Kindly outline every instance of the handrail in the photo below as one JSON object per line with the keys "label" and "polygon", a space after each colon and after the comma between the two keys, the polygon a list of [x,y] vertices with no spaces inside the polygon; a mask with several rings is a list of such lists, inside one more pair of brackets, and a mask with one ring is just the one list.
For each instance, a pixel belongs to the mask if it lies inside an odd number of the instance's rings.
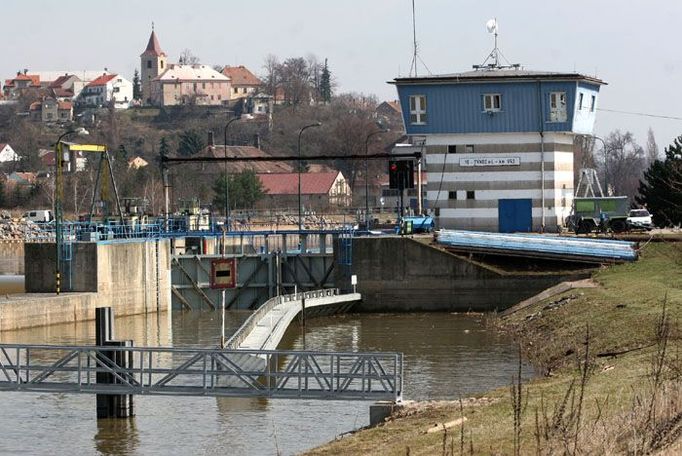
{"label": "handrail", "polygon": [[237,349],[254,329],[258,324],[262,317],[279,305],[287,302],[298,301],[303,297],[310,299],[339,295],[339,288],[326,289],[303,292],[299,292],[295,294],[280,295],[272,298],[267,301],[249,316],[239,329],[229,338],[226,344],[226,349]]}

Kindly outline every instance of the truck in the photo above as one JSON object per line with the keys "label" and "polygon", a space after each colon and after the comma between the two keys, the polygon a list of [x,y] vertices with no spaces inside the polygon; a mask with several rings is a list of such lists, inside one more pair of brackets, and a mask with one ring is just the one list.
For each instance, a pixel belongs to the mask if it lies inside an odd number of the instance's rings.
{"label": "truck", "polygon": [[629,212],[628,198],[625,196],[614,196],[610,197],[578,197],[574,198],[572,214],[567,221],[567,226],[578,234],[586,234],[595,231],[605,232],[610,231],[618,233],[628,230],[628,224],[627,220]]}
{"label": "truck", "polygon": [[403,216],[399,224],[396,228],[396,233],[408,234],[417,233],[431,233],[434,229],[435,225],[433,217],[426,215],[419,215],[415,216]]}
{"label": "truck", "polygon": [[31,210],[24,213],[22,217],[24,219],[36,223],[45,223],[49,222],[53,220],[53,216],[51,210]]}

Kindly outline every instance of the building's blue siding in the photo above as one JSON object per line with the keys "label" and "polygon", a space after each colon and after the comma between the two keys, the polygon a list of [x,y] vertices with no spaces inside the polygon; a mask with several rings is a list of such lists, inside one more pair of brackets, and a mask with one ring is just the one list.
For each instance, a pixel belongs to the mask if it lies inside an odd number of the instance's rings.
{"label": "building's blue siding", "polygon": [[[454,133],[494,133],[552,131],[552,132],[573,131],[573,124],[576,102],[577,81],[562,81],[524,82],[515,81],[511,82],[414,84],[397,85],[407,133],[412,135]],[[549,122],[549,93],[554,91],[567,93],[567,122]],[[427,125],[410,125],[409,97],[413,95],[425,95],[427,99]],[[502,95],[501,111],[490,114],[483,111],[483,94],[498,93]],[[597,91],[599,87],[586,83],[584,90]],[[540,119],[539,112],[544,113]]]}

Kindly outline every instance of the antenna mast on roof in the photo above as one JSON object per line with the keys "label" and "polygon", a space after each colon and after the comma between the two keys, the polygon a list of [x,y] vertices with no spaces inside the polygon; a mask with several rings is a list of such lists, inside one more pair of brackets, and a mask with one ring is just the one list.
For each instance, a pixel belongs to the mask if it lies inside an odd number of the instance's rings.
{"label": "antenna mast on roof", "polygon": [[[473,65],[473,69],[504,69],[508,68],[519,69],[521,64],[511,64],[502,53],[498,46],[498,37],[499,27],[496,17],[487,21],[486,26],[488,33],[494,35],[494,47],[481,65]],[[505,65],[501,64],[502,59],[508,64]]]}
{"label": "antenna mast on roof", "polygon": [[411,63],[409,77],[418,77],[417,66],[419,60],[422,64],[429,74],[432,74],[430,70],[418,55],[418,47],[416,35],[416,23],[415,4],[415,0],[412,0],[412,14],[413,36],[413,54]]}

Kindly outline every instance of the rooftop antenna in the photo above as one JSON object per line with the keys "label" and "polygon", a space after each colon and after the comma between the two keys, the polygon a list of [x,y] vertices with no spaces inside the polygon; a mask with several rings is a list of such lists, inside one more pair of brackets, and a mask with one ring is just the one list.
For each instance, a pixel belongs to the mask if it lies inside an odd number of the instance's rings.
{"label": "rooftop antenna", "polygon": [[[502,53],[498,46],[499,25],[496,18],[486,21],[486,29],[488,33],[494,35],[494,47],[481,65],[473,65],[473,68],[477,70],[482,69],[491,69],[489,70],[511,68],[516,69],[520,69],[520,64],[511,64]],[[506,64],[501,63],[502,59]]]}
{"label": "rooftop antenna", "polygon": [[411,63],[410,68],[410,77],[417,77],[417,65],[419,60],[422,64],[429,74],[432,74],[430,70],[419,56],[418,53],[418,46],[416,36],[416,21],[415,4],[415,0],[412,0],[412,14],[413,36],[413,54]]}

